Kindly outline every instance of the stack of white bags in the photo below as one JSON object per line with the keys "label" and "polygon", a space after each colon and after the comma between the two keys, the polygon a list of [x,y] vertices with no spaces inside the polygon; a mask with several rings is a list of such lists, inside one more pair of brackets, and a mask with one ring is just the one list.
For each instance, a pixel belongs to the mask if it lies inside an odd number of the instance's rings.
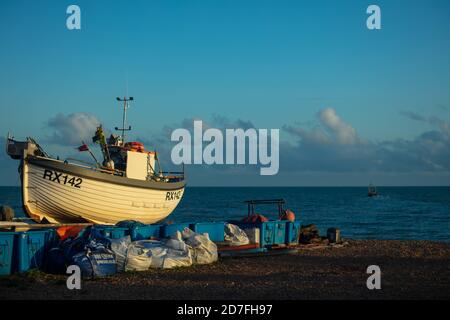
{"label": "stack of white bags", "polygon": [[187,228],[180,232],[178,231],[168,239],[159,241],[151,240],[144,240],[132,242],[129,237],[111,240],[111,248],[116,255],[118,271],[143,271],[152,268],[168,269],[176,267],[189,266],[193,264],[207,264],[212,263],[218,260],[217,245],[209,239],[208,234],[198,234]]}

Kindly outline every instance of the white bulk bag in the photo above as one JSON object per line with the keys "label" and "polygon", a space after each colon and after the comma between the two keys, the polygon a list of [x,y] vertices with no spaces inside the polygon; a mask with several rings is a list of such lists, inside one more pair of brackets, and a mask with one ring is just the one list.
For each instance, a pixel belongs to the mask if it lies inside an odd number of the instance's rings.
{"label": "white bulk bag", "polygon": [[150,268],[164,268],[164,260],[167,254],[167,248],[162,246],[158,246],[160,247],[155,247],[150,249],[149,252],[152,258],[151,261]]}
{"label": "white bulk bag", "polygon": [[159,268],[168,269],[176,267],[188,266],[192,265],[192,258],[189,246],[182,240],[181,233],[177,231],[177,233],[172,237],[164,242],[160,243],[158,246],[154,246],[149,249],[149,253],[152,257],[151,268]]}
{"label": "white bulk bag", "polygon": [[225,224],[225,234],[224,238],[225,242],[231,246],[236,246],[245,245],[250,243],[249,239],[246,233],[241,229],[237,226],[232,224],[227,223],[229,224]]}
{"label": "white bulk bag", "polygon": [[218,260],[218,254],[217,247],[215,243],[209,239],[209,235],[207,233],[203,234],[199,234],[192,231],[193,230],[185,229],[182,234],[183,238],[187,245],[191,248],[193,263],[196,264],[207,264],[212,263]]}
{"label": "white bulk bag", "polygon": [[187,251],[171,249],[170,248],[166,250],[168,251],[164,257],[162,268],[164,269],[168,269],[176,267],[180,267],[191,266],[192,264],[192,257],[190,252],[188,249]]}
{"label": "white bulk bag", "polygon": [[149,269],[152,263],[152,254],[151,249],[159,247],[163,244],[161,242],[152,240],[142,240],[140,241],[136,241],[131,243],[128,248],[127,255],[127,259],[125,269],[127,271],[144,271]]}
{"label": "white bulk bag", "polygon": [[115,255],[117,267],[117,271],[122,273],[125,269],[126,262],[127,256],[127,252],[128,248],[131,243],[131,239],[129,235],[125,237],[117,239],[109,239],[111,248]]}
{"label": "white bulk bag", "polygon": [[127,254],[127,259],[125,267],[125,271],[144,271],[149,269],[151,264],[151,255],[148,255],[146,251],[141,247],[135,244],[131,244],[128,249]]}

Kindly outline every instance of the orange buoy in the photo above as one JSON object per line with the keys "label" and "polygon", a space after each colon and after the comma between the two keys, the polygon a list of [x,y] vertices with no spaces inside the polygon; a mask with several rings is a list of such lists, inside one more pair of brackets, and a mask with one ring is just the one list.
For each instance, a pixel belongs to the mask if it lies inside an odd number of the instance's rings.
{"label": "orange buoy", "polygon": [[125,143],[124,148],[130,151],[139,152],[145,152],[144,144],[140,142],[132,141],[134,142],[129,142]]}
{"label": "orange buoy", "polygon": [[284,211],[284,212],[280,218],[280,220],[296,221],[295,220],[295,214],[290,210],[288,209]]}
{"label": "orange buoy", "polygon": [[56,229],[57,235],[59,236],[60,240],[64,240],[70,237],[73,238],[75,238],[79,234],[81,230],[82,230],[87,227],[85,226],[78,226],[74,225],[76,226],[63,226]]}
{"label": "orange buoy", "polygon": [[260,222],[265,222],[269,220],[264,216],[256,213],[242,219],[243,222],[249,222],[253,223]]}

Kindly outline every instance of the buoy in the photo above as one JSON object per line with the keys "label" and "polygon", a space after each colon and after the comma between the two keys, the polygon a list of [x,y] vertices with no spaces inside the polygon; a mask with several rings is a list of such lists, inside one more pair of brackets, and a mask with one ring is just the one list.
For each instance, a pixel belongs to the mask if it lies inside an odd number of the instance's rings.
{"label": "buoy", "polygon": [[280,220],[287,220],[292,222],[295,221],[295,215],[291,210],[287,209],[287,211],[286,209],[282,215],[281,214]]}
{"label": "buoy", "polygon": [[138,152],[143,152],[145,151],[144,144],[140,142],[138,142],[132,141],[134,142],[129,142],[125,143],[124,148],[131,151]]}
{"label": "buoy", "polygon": [[261,222],[266,222],[269,220],[264,216],[256,213],[251,215],[250,215],[242,219],[242,222],[248,222],[252,223]]}

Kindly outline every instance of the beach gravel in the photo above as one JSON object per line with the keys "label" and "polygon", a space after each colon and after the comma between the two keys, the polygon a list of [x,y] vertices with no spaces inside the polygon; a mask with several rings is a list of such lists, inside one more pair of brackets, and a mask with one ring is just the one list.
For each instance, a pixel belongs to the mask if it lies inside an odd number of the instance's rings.
{"label": "beach gravel", "polygon": [[[346,247],[325,248],[310,250],[304,249],[294,254],[246,258],[220,259],[218,263],[167,270],[151,270],[144,272],[123,273],[109,278],[82,281],[82,290],[68,290],[66,286],[66,276],[49,275],[37,272],[0,278],[0,299],[204,299],[254,299],[275,300],[320,299],[450,299],[450,243],[423,241],[409,241],[351,240]],[[366,285],[366,281],[369,276],[366,272],[368,265],[378,265],[381,270],[381,290],[369,290]]]}

